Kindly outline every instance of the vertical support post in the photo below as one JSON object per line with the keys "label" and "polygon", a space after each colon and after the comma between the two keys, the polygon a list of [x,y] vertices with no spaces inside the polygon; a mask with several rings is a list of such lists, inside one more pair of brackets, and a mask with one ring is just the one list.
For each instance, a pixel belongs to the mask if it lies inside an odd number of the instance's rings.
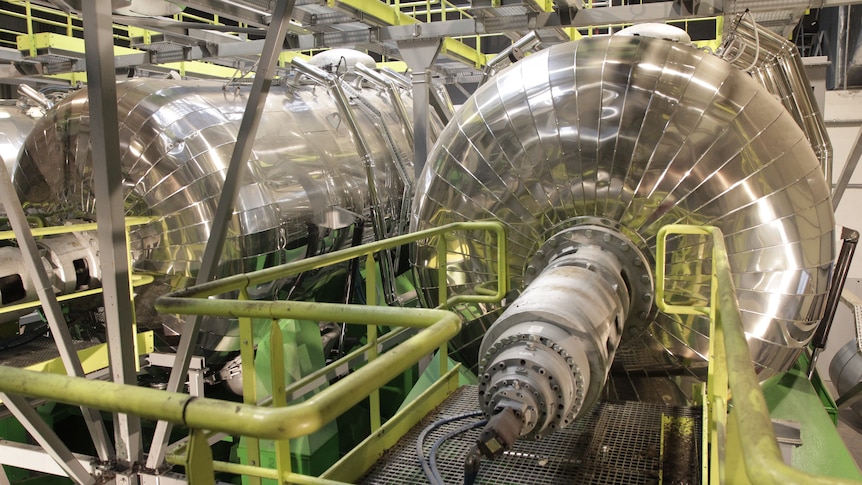
{"label": "vertical support post", "polygon": [[28,0],[25,4],[25,9],[26,23],[28,39],[28,43],[30,47],[29,57],[36,57],[37,53],[35,42],[33,25],[32,18],[32,11],[31,4]]}
{"label": "vertical support post", "polygon": [[[131,299],[129,262],[126,237],[124,199],[120,161],[119,134],[116,94],[116,76],[114,66],[112,9],[111,0],[82,1],[82,10],[88,81],[88,95],[90,122],[90,141],[95,183],[95,196],[98,203],[97,214],[99,246],[110,365],[113,382],[136,385],[137,356],[128,351],[135,346],[134,324],[134,310]],[[142,456],[142,445],[140,417],[119,413],[115,418],[115,433],[117,456],[120,461],[137,462]]]}
{"label": "vertical support post", "polygon": [[[211,232],[196,280],[197,285],[213,279],[223,250],[228,226],[232,217],[236,199],[256,135],[265,101],[275,73],[275,66],[283,46],[293,9],[296,0],[278,0],[273,11],[272,23],[266,37],[244,114],[239,129],[215,215]],[[186,320],[167,388],[168,392],[176,392],[185,379],[193,349],[203,317],[191,316]],[[163,460],[171,427],[169,423],[161,421],[157,424],[146,466],[153,469],[158,468]]]}
{"label": "vertical support post", "polygon": [[716,470],[711,471],[712,475],[711,480],[717,483],[724,483],[725,444],[728,390],[729,385],[727,371],[716,367],[716,362],[726,362],[726,355],[724,331],[721,318],[718,289],[719,289],[717,259],[714,247],[712,256],[710,298],[710,330],[709,349],[710,355],[708,367],[708,381],[707,394],[709,407],[707,411],[711,416],[710,423],[716,427],[710,430],[712,434],[711,447],[712,458],[710,462],[718,465]]}
{"label": "vertical support post", "polygon": [[429,87],[431,80],[430,66],[434,63],[442,48],[442,38],[434,39],[420,39],[399,41],[398,46],[401,56],[412,71],[414,132],[414,159],[415,179],[418,180],[424,168],[428,153],[429,145],[429,102],[430,96]]}
{"label": "vertical support post", "polygon": [[[4,208],[11,225],[17,237],[19,248],[25,257],[24,266],[34,280],[37,293],[61,358],[68,375],[83,377],[84,371],[79,357],[72,344],[72,338],[61,309],[46,271],[19,199],[13,186],[4,161],[0,158],[0,203]],[[97,410],[82,407],[81,410],[96,451],[101,459],[106,460],[114,457],[114,451],[111,449],[107,431]]]}
{"label": "vertical support post", "polygon": [[[277,319],[273,319],[271,323],[270,336],[271,354],[270,358],[272,402],[274,408],[287,406],[285,390],[286,377],[285,372],[283,334]],[[276,464],[278,475],[282,481],[291,471],[290,439],[275,440]]]}
{"label": "vertical support post", "polygon": [[[257,405],[256,374],[254,364],[255,346],[252,319],[248,317],[239,317],[240,346],[243,395],[243,403]],[[261,466],[260,451],[260,442],[258,438],[247,437],[247,461],[250,466]],[[249,485],[261,485],[261,478],[253,476],[247,476]],[[239,299],[244,301],[249,299],[247,288],[240,291]]]}
{"label": "vertical support post", "polygon": [[[447,301],[448,297],[447,284],[448,284],[447,273],[448,261],[447,263],[448,253],[448,245],[449,233],[439,235],[437,246],[438,276],[438,297],[440,307],[448,309]],[[448,368],[448,353],[447,342],[440,346],[439,352],[440,376],[444,376]]]}
{"label": "vertical support post", "polygon": [[[377,305],[377,266],[374,260],[373,254],[369,253],[367,256],[365,265],[366,269],[366,305]],[[380,405],[379,389],[374,391],[369,395],[370,417],[370,427],[372,433],[376,432],[381,426]],[[368,362],[372,361],[378,357],[378,338],[376,325],[368,325],[367,330],[367,339],[369,347],[368,354]]]}
{"label": "vertical support post", "polygon": [[214,472],[212,452],[205,431],[200,429],[195,429],[191,431],[185,458],[185,466],[188,477],[188,483],[191,485],[202,485],[214,483]]}

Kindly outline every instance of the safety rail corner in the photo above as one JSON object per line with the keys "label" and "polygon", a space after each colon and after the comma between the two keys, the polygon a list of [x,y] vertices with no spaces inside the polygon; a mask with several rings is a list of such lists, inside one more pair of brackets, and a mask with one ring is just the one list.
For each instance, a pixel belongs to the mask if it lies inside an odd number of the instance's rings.
{"label": "safety rail corner", "polygon": [[[377,391],[423,357],[439,349],[441,367],[438,382],[445,381],[451,394],[457,381],[457,367],[448,369],[447,342],[460,330],[461,318],[444,308],[461,303],[499,302],[508,290],[506,235],[502,225],[495,222],[463,222],[409,234],[246,274],[232,276],[168,294],[158,301],[156,307],[163,312],[238,318],[240,326],[244,379],[244,390],[252,390],[242,403],[58,375],[43,375],[19,369],[0,366],[0,392],[88,407],[183,425],[189,428],[189,439],[169,456],[169,462],[184,465],[190,482],[212,483],[215,470],[261,478],[272,478],[291,483],[345,483],[331,479],[303,475],[290,471],[289,439],[313,433],[367,397],[371,397],[371,434],[383,435]],[[474,295],[459,295],[449,298],[446,292],[447,251],[444,243],[437,244],[441,305],[437,309],[405,308],[374,306],[376,291],[375,253],[425,239],[439,237],[441,241],[456,231],[489,231],[497,236],[496,290],[483,287]],[[252,318],[272,319],[270,338],[281,340],[280,318],[342,322],[368,326],[368,344],[286,388],[283,372],[273,372],[273,389],[278,390],[266,404],[260,404],[254,390]],[[369,306],[295,301],[247,301],[249,287],[357,258],[365,258]],[[215,432],[246,436],[253,442],[249,447],[249,457],[258,452],[257,439],[276,439],[276,469],[214,461],[207,439]],[[291,389],[301,388],[341,365],[350,356],[363,352],[367,354],[367,363],[304,401],[294,404],[286,402]],[[380,340],[377,335],[378,325],[401,329],[418,328],[422,330],[378,357]],[[399,415],[409,412],[417,422],[422,414],[417,406],[409,406],[388,421],[398,421],[398,429],[410,429],[410,419]],[[273,351],[271,364],[276,369],[283,357],[279,351]],[[217,296],[238,292],[241,300],[221,300]],[[440,401],[448,394],[435,391]]]}
{"label": "safety rail corner", "polygon": [[[742,323],[738,302],[723,234],[720,229],[712,226],[668,225],[658,231],[656,246],[656,303],[660,310],[670,313],[699,314],[710,317],[710,352],[705,411],[709,425],[704,427],[704,453],[709,453],[708,470],[704,471],[704,483],[725,483],[723,450],[730,444],[741,447],[747,477],[751,483],[784,485],[807,484],[849,484],[858,482],[837,478],[812,475],[788,466],[783,460],[772,425],[769,411],[752,362]],[[664,287],[667,239],[669,235],[698,235],[710,237],[712,242],[711,281],[709,306],[685,306],[669,304],[664,300]],[[731,444],[727,431],[728,403],[732,395],[733,412],[729,415],[735,420],[737,430],[743,430]]]}

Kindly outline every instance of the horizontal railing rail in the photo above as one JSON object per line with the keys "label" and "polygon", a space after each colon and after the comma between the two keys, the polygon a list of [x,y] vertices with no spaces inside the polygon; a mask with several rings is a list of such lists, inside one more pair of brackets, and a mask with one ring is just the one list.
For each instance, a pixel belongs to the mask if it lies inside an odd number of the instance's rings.
{"label": "horizontal railing rail", "polygon": [[[503,226],[495,222],[469,222],[454,224],[384,240],[246,274],[232,276],[168,294],[158,300],[156,307],[160,312],[238,318],[240,326],[244,392],[254,388],[252,318],[272,319],[270,338],[276,342],[281,340],[280,319],[310,320],[364,325],[368,326],[367,363],[301,402],[290,404],[286,403],[284,373],[273,371],[273,394],[269,406],[259,405],[254,391],[249,392],[241,403],[79,378],[41,374],[0,366],[0,392],[44,399],[170,422],[190,428],[190,437],[182,447],[185,454],[184,464],[190,480],[212,481],[214,469],[258,477],[280,477],[284,481],[296,483],[337,483],[291,472],[288,440],[315,432],[366,398],[372,397],[372,433],[380,426],[379,403],[375,406],[373,397],[378,390],[430,353],[440,349],[441,378],[452,379],[454,369],[448,369],[447,342],[460,331],[461,317],[443,309],[459,303],[498,303],[508,291],[506,240]],[[377,286],[374,253],[430,238],[438,238],[437,251],[440,308],[432,309],[375,306]],[[367,306],[301,301],[247,301],[248,288],[357,258],[365,258]],[[490,282],[477,287],[477,294],[448,297],[446,288],[447,252],[446,238],[458,231],[486,231],[496,236],[496,289],[489,287]],[[259,439],[276,439],[277,470],[254,466],[214,462],[206,441],[210,432],[219,432]],[[377,326],[422,329],[417,333],[378,357]],[[283,357],[273,344],[272,368],[278,368]],[[223,300],[216,295],[240,294],[240,300]],[[341,358],[326,367],[335,368],[343,363]],[[249,453],[259,453],[255,444],[249,447]],[[319,379],[321,371],[306,378]]]}

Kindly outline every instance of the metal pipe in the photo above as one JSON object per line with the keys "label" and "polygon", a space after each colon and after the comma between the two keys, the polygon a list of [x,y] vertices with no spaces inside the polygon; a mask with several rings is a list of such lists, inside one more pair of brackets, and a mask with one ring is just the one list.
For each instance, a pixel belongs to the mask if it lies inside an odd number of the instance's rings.
{"label": "metal pipe", "polygon": [[498,53],[496,56],[489,60],[483,69],[482,77],[479,83],[480,86],[486,83],[496,72],[499,65],[508,60],[514,62],[510,57],[516,52],[527,48],[539,42],[538,36],[535,31],[531,31]]}
{"label": "metal pipe", "polygon": [[432,82],[430,89],[430,103],[431,107],[441,120],[444,125],[448,124],[454,116],[455,109],[448,91],[445,84]]}
{"label": "metal pipe", "polygon": [[[379,194],[375,160],[364,135],[351,108],[351,104],[339,79],[332,75],[298,58],[294,58],[291,62],[297,71],[325,85],[332,95],[353,139],[364,168],[369,192],[372,227],[376,240],[382,240],[388,236],[382,210],[382,206]],[[389,254],[381,254],[379,260],[381,271],[385,276],[382,281],[386,295],[386,302],[394,302],[396,298],[394,266]]]}
{"label": "metal pipe", "polygon": [[402,124],[403,129],[411,148],[413,148],[414,139],[413,126],[409,115],[398,90],[394,82],[380,73],[361,64],[357,64],[356,69],[358,73],[375,83],[386,91],[393,106]]}
{"label": "metal pipe", "polygon": [[372,224],[376,239],[380,240],[386,238],[386,233],[377,186],[376,166],[373,155],[350,107],[350,102],[341,85],[338,78],[298,58],[294,58],[291,63],[299,72],[323,84],[330,90],[342,116],[348,127],[365,170],[369,193],[371,200]]}
{"label": "metal pipe", "polygon": [[732,64],[737,67],[747,69],[770,92],[779,96],[786,109],[792,114],[808,139],[821,164],[826,180],[832,182],[833,151],[821,112],[814,99],[801,57],[795,44],[773,32],[754,23],[750,15],[743,14],[738,16],[733,28],[724,45],[733,45],[737,51],[726,52],[727,55],[733,54]]}
{"label": "metal pipe", "polygon": [[51,101],[45,96],[27,84],[19,84],[17,90],[18,94],[31,100],[37,104],[45,110],[50,110],[53,106],[53,102]]}
{"label": "metal pipe", "polygon": [[383,67],[380,71],[381,74],[390,78],[400,87],[407,90],[412,90],[412,85],[410,79],[406,76],[399,73],[388,67]]}
{"label": "metal pipe", "polygon": [[162,311],[180,311],[196,314],[218,314],[226,316],[278,317],[333,321],[349,321],[360,324],[416,327],[424,330],[341,380],[338,385],[331,386],[300,403],[281,408],[262,408],[255,406],[133,386],[46,374],[0,366],[0,391],[32,397],[42,397],[65,403],[75,403],[108,411],[134,414],[143,418],[163,420],[193,428],[268,439],[288,439],[306,435],[317,430],[362,400],[374,390],[383,386],[425,355],[433,351],[457,333],[460,328],[460,319],[454,314],[439,310],[411,309],[407,312],[399,308],[351,306],[305,302],[269,302],[205,300],[201,303],[170,297],[163,299]]}

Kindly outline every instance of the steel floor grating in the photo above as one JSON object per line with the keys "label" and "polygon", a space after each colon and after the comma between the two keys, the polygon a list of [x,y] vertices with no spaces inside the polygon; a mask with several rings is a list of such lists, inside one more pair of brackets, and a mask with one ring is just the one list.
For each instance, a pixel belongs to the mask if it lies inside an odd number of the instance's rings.
{"label": "steel floor grating", "polygon": [[[675,407],[631,401],[617,402],[603,401],[596,405],[588,417],[538,442],[518,441],[514,448],[495,461],[483,460],[476,484],[527,484],[531,485],[588,484],[659,484],[662,414],[677,417],[694,417],[695,430],[691,439],[693,460],[699,459],[701,421],[699,408]],[[416,426],[377,463],[360,482],[366,484],[428,484],[416,456],[416,441],[422,430],[436,420],[477,410],[477,386],[465,386],[460,388],[439,407]],[[475,428],[446,441],[437,452],[437,466],[446,484],[462,484],[464,460],[482,428]],[[441,426],[426,436],[424,446],[426,458],[432,445],[438,438],[480,418],[468,418]],[[678,469],[674,475],[673,484],[700,484],[700,465],[693,462],[689,467],[691,477],[680,480]]]}
{"label": "steel floor grating", "polygon": [[[0,352],[0,365],[19,368],[23,368],[44,362],[59,357],[60,354],[55,342],[52,338],[42,336],[31,341]],[[72,346],[75,351],[83,350],[102,343],[94,338],[93,340],[72,340]]]}

